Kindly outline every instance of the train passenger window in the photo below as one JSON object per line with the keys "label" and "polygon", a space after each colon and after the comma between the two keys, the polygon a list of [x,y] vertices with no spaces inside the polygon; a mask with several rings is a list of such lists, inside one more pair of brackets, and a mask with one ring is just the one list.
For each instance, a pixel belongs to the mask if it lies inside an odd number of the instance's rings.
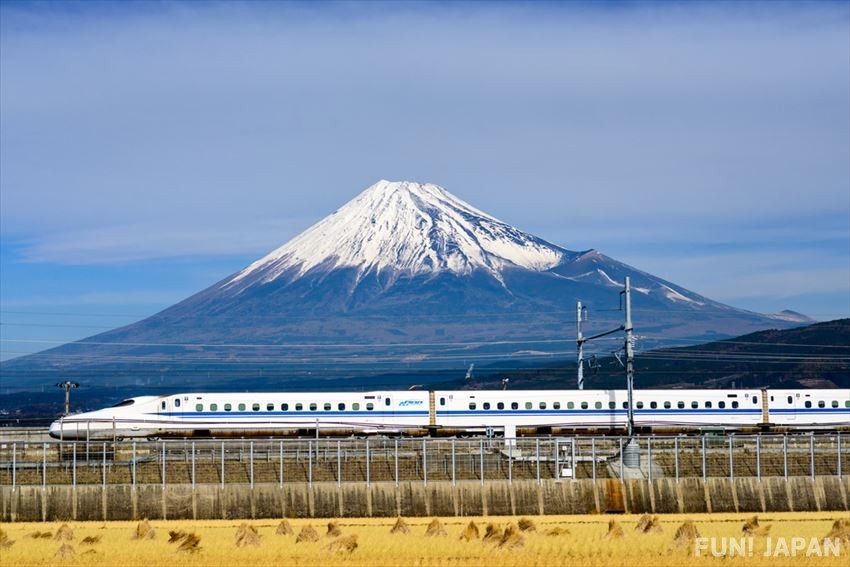
{"label": "train passenger window", "polygon": [[850,408],[850,400],[845,400],[845,402],[844,404],[846,408]]}
{"label": "train passenger window", "polygon": [[558,410],[562,407],[561,406],[560,402],[554,402],[553,405],[553,409]]}
{"label": "train passenger window", "polygon": [[474,402],[470,402],[469,405],[469,409],[471,410],[475,410],[476,408],[476,403]]}
{"label": "train passenger window", "polygon": [[628,409],[628,403],[629,402],[625,401],[623,402],[622,403],[622,408],[624,409]]}
{"label": "train passenger window", "polygon": [[502,402],[498,402],[497,405],[497,409],[502,410],[504,409],[504,403]]}
{"label": "train passenger window", "polygon": [[539,402],[539,408],[542,409],[546,409],[547,405],[546,402]]}
{"label": "train passenger window", "polygon": [[356,402],[355,401],[352,405],[352,409],[355,410],[359,410],[360,408],[360,404]]}
{"label": "train passenger window", "polygon": [[567,408],[570,409],[574,409],[575,405],[574,402],[571,401],[567,403]]}
{"label": "train passenger window", "polygon": [[731,405],[732,405],[732,408],[737,408],[739,407],[739,403],[737,401],[733,401]]}
{"label": "train passenger window", "polygon": [[344,403],[338,403],[338,410],[340,411],[344,411],[346,407],[346,404]]}
{"label": "train passenger window", "polygon": [[670,409],[672,406],[670,401],[665,401],[664,404],[664,408],[666,409]]}
{"label": "train passenger window", "polygon": [[323,407],[324,411],[330,411],[332,407],[331,403],[324,403]]}
{"label": "train passenger window", "polygon": [[203,411],[203,404],[196,404],[196,411],[201,412]]}
{"label": "train passenger window", "polygon": [[581,402],[580,407],[581,405],[581,409],[588,409],[588,402]]}
{"label": "train passenger window", "polygon": [[825,401],[821,400],[819,401],[818,402],[818,407],[820,408],[824,408],[825,406]]}
{"label": "train passenger window", "polygon": [[838,402],[837,400],[833,400],[831,406],[833,408],[838,408],[839,406]]}
{"label": "train passenger window", "polygon": [[175,407],[180,407],[181,403],[180,399],[175,397],[174,402]]}
{"label": "train passenger window", "polygon": [[516,410],[518,409],[519,405],[517,402],[512,402],[511,405],[511,409]]}
{"label": "train passenger window", "polygon": [[636,404],[636,408],[639,409],[643,409],[644,405],[645,404],[641,401],[638,401]]}
{"label": "train passenger window", "polygon": [[710,401],[706,401],[705,404],[705,408],[711,408],[712,406],[712,402]]}
{"label": "train passenger window", "polygon": [[275,407],[273,403],[267,403],[266,409],[268,410],[266,411],[274,411],[274,407]]}
{"label": "train passenger window", "polygon": [[229,412],[230,410],[231,412],[232,407],[230,403],[226,403],[225,405],[224,403],[224,410]]}
{"label": "train passenger window", "polygon": [[372,402],[368,402],[366,405],[366,409],[370,411],[374,409],[374,403]]}
{"label": "train passenger window", "polygon": [[677,404],[677,408],[680,409],[684,409],[685,405],[685,402],[681,401],[678,401]]}
{"label": "train passenger window", "polygon": [[482,406],[484,410],[489,410],[490,408],[490,403],[488,402],[484,402]]}
{"label": "train passenger window", "polygon": [[811,408],[812,406],[812,402],[807,400],[806,402],[805,400],[805,407],[807,408]]}
{"label": "train passenger window", "polygon": [[255,411],[259,411],[260,409],[260,405],[259,403],[256,403],[252,404],[252,410]]}
{"label": "train passenger window", "polygon": [[289,404],[287,403],[282,403],[281,406],[281,411],[288,411],[289,409]]}
{"label": "train passenger window", "polygon": [[210,403],[210,411],[216,411],[218,410],[218,406],[216,403],[212,403],[211,405]]}
{"label": "train passenger window", "polygon": [[698,402],[696,401],[692,401],[691,406],[692,409],[694,409],[698,408]]}
{"label": "train passenger window", "polygon": [[387,397],[386,399],[385,397],[385,404],[386,406],[390,406],[391,404],[391,398]]}
{"label": "train passenger window", "polygon": [[532,402],[526,402],[525,405],[525,409],[529,410],[533,408],[533,406]]}
{"label": "train passenger window", "polygon": [[650,404],[650,408],[652,409],[656,409],[657,407],[657,402],[653,401],[651,401]]}
{"label": "train passenger window", "polygon": [[296,403],[295,408],[296,411],[302,411],[303,409],[303,404],[301,403]]}
{"label": "train passenger window", "polygon": [[240,403],[238,406],[239,411],[245,411],[246,407],[247,406],[243,403]]}
{"label": "train passenger window", "polygon": [[445,397],[441,397],[440,400],[440,404],[441,406],[445,406],[446,404],[446,399]]}
{"label": "train passenger window", "polygon": [[595,403],[595,408],[597,409],[601,409],[602,407],[602,403],[598,401],[596,402]]}
{"label": "train passenger window", "polygon": [[310,403],[309,407],[310,411],[316,411],[317,409],[317,404],[315,403]]}
{"label": "train passenger window", "polygon": [[609,409],[614,410],[616,407],[616,403],[612,401],[609,401],[608,405]]}
{"label": "train passenger window", "polygon": [[725,401],[719,401],[718,404],[718,408],[722,409],[725,408]]}

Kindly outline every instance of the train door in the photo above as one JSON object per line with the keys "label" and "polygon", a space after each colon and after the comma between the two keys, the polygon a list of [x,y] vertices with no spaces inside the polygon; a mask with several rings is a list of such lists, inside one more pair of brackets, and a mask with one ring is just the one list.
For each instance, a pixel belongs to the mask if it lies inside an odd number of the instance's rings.
{"label": "train door", "polygon": [[168,401],[166,398],[162,398],[159,403],[157,410],[157,413],[160,415],[167,414],[169,411],[169,406]]}
{"label": "train door", "polygon": [[787,397],[788,406],[787,417],[789,421],[795,421],[797,412],[798,399],[800,395],[798,392],[794,394],[789,394]]}

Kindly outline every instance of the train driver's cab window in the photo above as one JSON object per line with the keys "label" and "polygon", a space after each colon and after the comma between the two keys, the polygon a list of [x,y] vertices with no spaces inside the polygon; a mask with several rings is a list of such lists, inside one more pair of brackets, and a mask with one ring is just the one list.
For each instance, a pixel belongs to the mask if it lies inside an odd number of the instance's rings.
{"label": "train driver's cab window", "polygon": [[174,402],[175,407],[180,407],[181,403],[180,399],[175,397]]}
{"label": "train driver's cab window", "polygon": [[218,410],[218,404],[214,403],[210,404],[210,411],[214,411],[213,412]]}
{"label": "train driver's cab window", "polygon": [[224,403],[224,410],[228,412],[232,410],[232,406],[230,403],[226,403],[225,405]]}
{"label": "train driver's cab window", "polygon": [[366,409],[370,411],[374,410],[374,403],[370,402],[369,401],[366,405]]}

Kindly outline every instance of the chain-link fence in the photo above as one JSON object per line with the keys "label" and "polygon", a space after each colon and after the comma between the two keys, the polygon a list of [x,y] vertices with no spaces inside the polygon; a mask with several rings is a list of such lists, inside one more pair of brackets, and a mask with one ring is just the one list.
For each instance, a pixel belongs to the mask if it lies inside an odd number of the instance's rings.
{"label": "chain-link fence", "polygon": [[0,485],[68,485],[223,484],[290,483],[453,482],[464,481],[627,478],[702,478],[836,476],[850,475],[850,439],[837,433],[800,435],[658,436],[635,438],[640,455],[638,467],[628,467],[620,457],[629,438],[611,437],[448,438],[394,438],[195,440],[116,442],[20,442],[0,444]]}

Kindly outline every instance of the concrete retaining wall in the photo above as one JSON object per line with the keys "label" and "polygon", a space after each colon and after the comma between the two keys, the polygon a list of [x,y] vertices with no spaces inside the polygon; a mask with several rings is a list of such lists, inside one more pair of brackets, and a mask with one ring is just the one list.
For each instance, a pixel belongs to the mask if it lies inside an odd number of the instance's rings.
{"label": "concrete retaining wall", "polygon": [[95,486],[19,486],[13,491],[10,486],[0,486],[0,521],[188,519],[312,517],[519,515],[549,514],[751,512],[808,511],[850,511],[850,478],[826,477],[767,478],[707,479],[684,479],[679,482],[671,479],[620,481],[615,480],[521,481],[461,482],[454,486],[447,482],[423,483],[402,483],[342,484],[328,483],[272,485],[198,485],[194,489],[189,485],[145,485],[134,488],[128,485]]}

